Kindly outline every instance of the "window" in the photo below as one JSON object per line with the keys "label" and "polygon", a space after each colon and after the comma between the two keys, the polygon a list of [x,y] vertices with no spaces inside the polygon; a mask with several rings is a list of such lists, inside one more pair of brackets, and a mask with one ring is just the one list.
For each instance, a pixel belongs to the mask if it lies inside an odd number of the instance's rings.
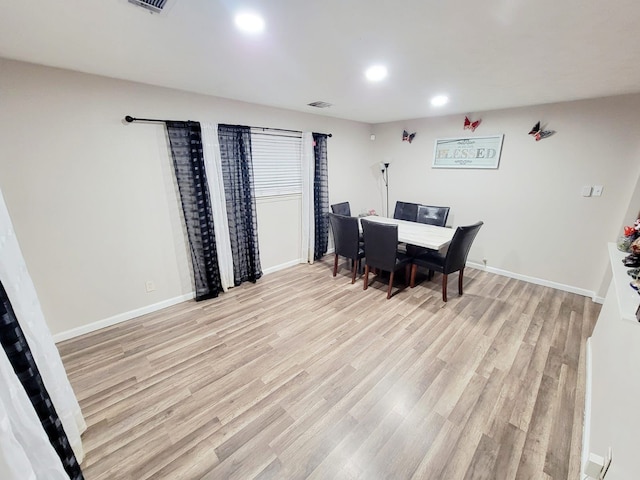
{"label": "window", "polygon": [[251,128],[251,141],[255,191],[256,197],[263,197],[296,194],[302,194],[302,171],[301,167],[302,145],[302,134],[295,132],[285,132],[266,129],[257,129]]}

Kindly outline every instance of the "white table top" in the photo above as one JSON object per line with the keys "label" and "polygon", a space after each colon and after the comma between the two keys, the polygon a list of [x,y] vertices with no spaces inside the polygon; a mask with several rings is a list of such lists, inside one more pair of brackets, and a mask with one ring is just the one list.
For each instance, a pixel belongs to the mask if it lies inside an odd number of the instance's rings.
{"label": "white table top", "polygon": [[377,216],[368,216],[364,219],[384,224],[398,225],[398,240],[405,243],[419,246],[435,250],[439,250],[448,245],[451,241],[455,232],[455,229],[396,219]]}

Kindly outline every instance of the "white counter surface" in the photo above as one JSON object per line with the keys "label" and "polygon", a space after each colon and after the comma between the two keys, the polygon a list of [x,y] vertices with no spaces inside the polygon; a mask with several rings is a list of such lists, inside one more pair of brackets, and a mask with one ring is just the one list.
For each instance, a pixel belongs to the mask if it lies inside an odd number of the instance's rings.
{"label": "white counter surface", "polygon": [[630,267],[623,266],[622,260],[629,254],[618,250],[615,243],[609,243],[608,248],[612,269],[612,275],[622,319],[632,321],[640,326],[640,322],[636,319],[636,311],[640,303],[640,294],[629,285],[632,279],[627,273]]}

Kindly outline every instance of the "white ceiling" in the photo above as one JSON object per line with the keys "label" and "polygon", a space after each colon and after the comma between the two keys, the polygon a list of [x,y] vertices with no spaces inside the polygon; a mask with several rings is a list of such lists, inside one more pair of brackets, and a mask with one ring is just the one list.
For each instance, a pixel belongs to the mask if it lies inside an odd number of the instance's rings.
{"label": "white ceiling", "polygon": [[[456,113],[475,113],[495,109],[636,92],[640,91],[640,3],[636,0],[599,1],[593,0],[487,0],[481,1],[459,0],[323,0],[314,2],[302,0],[172,0],[166,12],[156,16],[123,0],[0,0],[0,56],[9,58],[283,108],[372,123]],[[236,31],[232,18],[238,7],[251,7],[264,15],[267,28],[262,36],[249,38]],[[389,77],[378,85],[366,82],[363,71],[374,62],[387,64]],[[447,92],[452,102],[438,109],[429,105],[429,97]],[[330,102],[335,106],[321,111],[305,105],[316,100]]]}

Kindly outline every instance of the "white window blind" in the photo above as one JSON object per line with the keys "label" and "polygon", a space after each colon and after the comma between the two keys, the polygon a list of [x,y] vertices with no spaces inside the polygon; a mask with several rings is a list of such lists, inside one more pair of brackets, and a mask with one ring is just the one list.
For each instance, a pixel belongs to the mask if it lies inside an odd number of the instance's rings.
{"label": "white window blind", "polygon": [[301,194],[302,190],[302,173],[301,168],[302,142],[301,133],[293,133],[258,129],[251,129],[251,142],[255,192],[256,197],[276,196],[280,195]]}

